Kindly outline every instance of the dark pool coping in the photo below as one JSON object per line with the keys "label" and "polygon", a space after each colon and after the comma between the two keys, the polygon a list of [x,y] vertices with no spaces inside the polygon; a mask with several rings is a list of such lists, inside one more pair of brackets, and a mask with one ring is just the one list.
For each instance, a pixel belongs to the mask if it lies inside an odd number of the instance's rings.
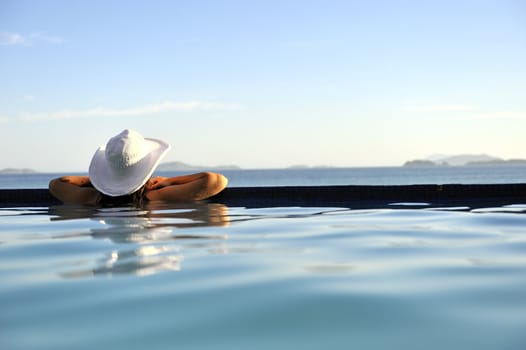
{"label": "dark pool coping", "polygon": [[[316,207],[375,208],[410,207],[423,207],[418,203],[428,203],[432,207],[466,206],[472,208],[479,208],[526,203],[526,182],[515,184],[468,184],[373,186],[289,186],[267,187],[237,187],[227,188],[221,193],[209,199],[209,202],[225,204],[230,207],[245,207],[249,208],[293,206]],[[0,207],[41,207],[59,205],[60,202],[53,198],[47,189],[0,189]]]}

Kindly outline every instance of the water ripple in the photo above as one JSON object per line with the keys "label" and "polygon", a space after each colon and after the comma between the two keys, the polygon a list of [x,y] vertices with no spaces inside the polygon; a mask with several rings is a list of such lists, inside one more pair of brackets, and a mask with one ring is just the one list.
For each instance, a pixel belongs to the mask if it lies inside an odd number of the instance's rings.
{"label": "water ripple", "polygon": [[430,349],[463,348],[520,350],[525,343],[526,305],[526,216],[522,205],[483,210],[414,208],[414,203],[402,209],[352,210],[345,208],[228,208],[219,204],[198,203],[193,205],[161,206],[140,209],[126,208],[99,209],[63,206],[48,208],[2,209],[0,233],[0,296],[2,339],[7,348],[28,349],[90,349],[116,346],[127,348],[215,348],[219,345],[228,348],[379,348]]}

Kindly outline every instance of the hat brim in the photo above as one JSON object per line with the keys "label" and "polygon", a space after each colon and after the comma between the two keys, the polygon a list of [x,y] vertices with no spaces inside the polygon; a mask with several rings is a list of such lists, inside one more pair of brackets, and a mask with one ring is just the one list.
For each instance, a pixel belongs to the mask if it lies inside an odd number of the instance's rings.
{"label": "hat brim", "polygon": [[133,193],[141,188],[150,178],[161,160],[170,148],[169,144],[161,140],[148,138],[144,138],[145,145],[149,150],[145,157],[132,166],[128,168],[125,174],[116,174],[109,165],[105,155],[105,145],[98,148],[93,157],[90,164],[89,171],[90,181],[97,190],[107,195],[115,197]]}

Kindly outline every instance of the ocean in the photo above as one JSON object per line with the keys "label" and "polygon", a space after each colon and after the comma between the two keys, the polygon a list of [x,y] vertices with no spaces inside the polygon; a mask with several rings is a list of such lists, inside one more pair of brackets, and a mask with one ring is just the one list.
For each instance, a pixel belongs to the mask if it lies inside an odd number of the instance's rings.
{"label": "ocean", "polygon": [[[445,349],[526,350],[526,200],[495,208],[444,207],[440,208],[373,208],[364,210],[335,207],[273,207],[251,208],[204,202],[177,204],[150,204],[141,208],[100,208],[68,206],[0,208],[0,350],[185,349],[303,349],[368,349],[441,350]],[[382,168],[251,170],[225,172],[232,186],[249,186],[447,183],[526,183],[526,167]],[[61,174],[38,174],[18,176],[0,175],[1,188],[44,188],[49,180]]]}
{"label": "ocean", "polygon": [[[515,165],[507,166],[497,166],[427,167],[380,167],[358,168],[317,168],[295,169],[262,169],[230,170],[220,171],[228,177],[230,187],[275,186],[313,186],[336,185],[399,185],[422,184],[447,184],[451,183],[470,184],[526,183],[526,166]],[[0,175],[0,189],[27,188],[46,188],[52,178],[72,174],[52,173],[36,173],[38,174]],[[158,172],[153,176],[173,176],[185,174],[182,172]]]}

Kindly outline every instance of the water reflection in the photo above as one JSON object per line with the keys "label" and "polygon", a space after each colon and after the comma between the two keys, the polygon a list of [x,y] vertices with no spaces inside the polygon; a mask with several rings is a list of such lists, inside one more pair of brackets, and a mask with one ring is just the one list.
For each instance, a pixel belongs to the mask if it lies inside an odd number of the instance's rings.
{"label": "water reflection", "polygon": [[164,271],[180,271],[183,258],[181,242],[191,240],[223,240],[229,237],[225,234],[208,234],[193,230],[184,230],[185,234],[178,234],[178,229],[201,228],[212,226],[219,227],[228,227],[230,223],[227,206],[216,203],[191,203],[187,204],[151,204],[140,209],[128,207],[114,208],[95,208],[64,206],[65,205],[48,208],[52,221],[79,220],[89,220],[91,228],[87,231],[60,236],[55,238],[70,238],[84,236],[89,236],[95,239],[106,239],[113,243],[113,249],[106,253],[105,257],[86,261],[81,265],[92,265],[88,268],[80,269],[60,274],[65,278],[70,278],[100,275],[110,276],[118,274],[133,274],[141,276],[154,274]]}

